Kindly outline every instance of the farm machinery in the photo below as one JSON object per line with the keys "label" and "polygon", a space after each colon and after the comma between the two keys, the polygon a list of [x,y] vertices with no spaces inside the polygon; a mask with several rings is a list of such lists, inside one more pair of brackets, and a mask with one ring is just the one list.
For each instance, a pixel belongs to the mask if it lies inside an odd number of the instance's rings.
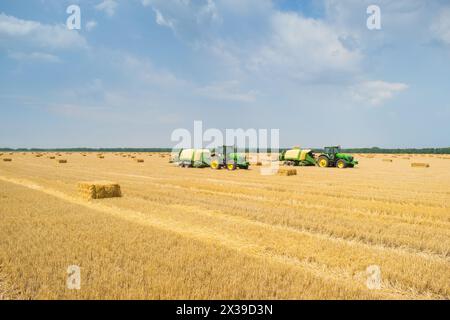
{"label": "farm machinery", "polygon": [[210,167],[217,170],[224,168],[229,170],[244,169],[248,169],[250,165],[245,154],[237,152],[237,148],[234,146],[220,146],[222,147],[215,148],[211,150],[211,162]]}
{"label": "farm machinery", "polygon": [[341,147],[339,146],[324,147],[324,152],[320,154],[317,158],[317,162],[318,166],[323,168],[328,167],[336,167],[341,169],[349,167],[352,168],[359,163],[356,161],[352,155],[346,154],[341,152]]}
{"label": "farm machinery", "polygon": [[283,162],[284,165],[297,166],[313,166],[317,165],[324,168],[327,167],[336,167],[341,169],[349,167],[353,167],[359,163],[355,160],[353,156],[341,152],[340,146],[332,146],[330,147],[325,147],[324,152],[316,156],[311,149],[306,149],[303,150],[297,147],[289,150],[283,151],[280,155],[279,160]]}
{"label": "farm machinery", "polygon": [[312,150],[308,149],[302,150],[299,148],[292,148],[294,149],[284,151],[280,154],[279,159],[279,160],[283,162],[284,165],[293,166],[312,166],[316,165],[316,161],[313,154]]}
{"label": "farm machinery", "polygon": [[[245,154],[238,152],[236,146],[223,146],[211,149],[183,149],[172,154],[170,161],[181,167],[203,168],[208,167],[217,170],[224,168],[229,170],[244,169],[248,169],[250,165]],[[309,149],[301,149],[297,147],[292,149],[283,151],[278,158],[284,165],[293,166],[313,166],[317,165],[322,168],[329,167],[336,167],[341,169],[346,168],[352,168],[359,163],[357,162],[352,155],[343,153],[340,146],[325,147],[323,152],[317,156]]]}
{"label": "farm machinery", "polygon": [[201,168],[210,167],[217,170],[224,168],[229,170],[242,169],[248,169],[250,165],[245,154],[237,152],[237,148],[233,146],[223,146],[211,149],[182,149],[172,154],[170,162],[184,168]]}
{"label": "farm machinery", "polygon": [[181,149],[178,153],[174,153],[173,152],[171,162],[175,162],[178,166],[187,168],[191,167],[198,168],[209,167],[211,162],[211,154],[210,150],[206,149]]}

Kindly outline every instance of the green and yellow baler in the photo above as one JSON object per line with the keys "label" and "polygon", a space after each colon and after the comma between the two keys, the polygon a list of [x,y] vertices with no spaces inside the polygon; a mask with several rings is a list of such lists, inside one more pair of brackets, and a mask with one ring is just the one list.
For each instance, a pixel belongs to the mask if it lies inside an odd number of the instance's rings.
{"label": "green and yellow baler", "polygon": [[283,151],[280,155],[279,160],[283,162],[284,165],[295,166],[316,166],[316,161],[312,150],[308,149],[293,148],[293,149]]}
{"label": "green and yellow baler", "polygon": [[181,149],[178,155],[174,161],[178,166],[183,167],[191,167],[198,168],[209,167],[211,163],[211,154],[210,150],[206,149]]}

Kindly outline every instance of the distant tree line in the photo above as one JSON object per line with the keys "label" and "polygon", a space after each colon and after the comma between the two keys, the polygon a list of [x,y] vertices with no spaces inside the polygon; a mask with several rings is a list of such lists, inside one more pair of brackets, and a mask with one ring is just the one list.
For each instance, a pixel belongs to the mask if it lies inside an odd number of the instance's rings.
{"label": "distant tree line", "polygon": [[[52,149],[36,148],[19,148],[15,149],[11,148],[0,148],[0,151],[7,152],[106,152],[171,152],[172,148],[56,148]],[[373,147],[371,148],[352,148],[342,149],[342,152],[351,153],[371,153],[394,154],[450,154],[450,147],[442,148],[385,148]],[[240,152],[271,152],[271,150],[245,149],[239,149]],[[323,152],[323,149],[312,148],[313,151],[317,153]],[[290,148],[281,148],[280,151],[284,151]]]}
{"label": "distant tree line", "polygon": [[355,148],[343,149],[343,152],[352,153],[372,153],[393,154],[450,154],[450,147],[442,148],[394,148],[396,149],[384,148],[373,147],[371,148]]}
{"label": "distant tree line", "polygon": [[47,149],[43,148],[19,148],[15,149],[11,148],[0,148],[0,151],[8,152],[106,152],[164,152],[169,152],[173,149],[169,148],[51,148]]}

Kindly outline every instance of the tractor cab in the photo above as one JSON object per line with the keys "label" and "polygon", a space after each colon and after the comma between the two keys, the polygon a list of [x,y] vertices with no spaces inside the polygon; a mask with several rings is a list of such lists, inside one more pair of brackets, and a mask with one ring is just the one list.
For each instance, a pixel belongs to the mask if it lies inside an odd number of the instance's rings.
{"label": "tractor cab", "polygon": [[340,153],[341,151],[341,147],[339,146],[330,146],[328,147],[324,147],[324,154],[326,154],[331,158],[335,158],[336,154]]}

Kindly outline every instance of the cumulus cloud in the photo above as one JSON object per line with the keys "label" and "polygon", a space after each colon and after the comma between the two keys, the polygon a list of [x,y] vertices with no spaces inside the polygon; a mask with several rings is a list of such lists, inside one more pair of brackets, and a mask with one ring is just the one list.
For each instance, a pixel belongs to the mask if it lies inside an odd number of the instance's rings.
{"label": "cumulus cloud", "polygon": [[9,57],[18,61],[25,62],[36,62],[57,63],[61,62],[61,59],[57,56],[52,54],[40,52],[25,53],[19,52],[13,52],[8,54]]}
{"label": "cumulus cloud", "polygon": [[252,90],[246,91],[241,90],[239,81],[226,81],[228,82],[218,83],[198,88],[197,92],[207,97],[217,100],[225,100],[241,102],[254,102],[256,99],[256,92]]}
{"label": "cumulus cloud", "polygon": [[201,24],[204,20],[209,21],[207,20],[216,21],[220,21],[221,19],[218,12],[215,2],[212,0],[207,0],[205,4],[201,6],[199,11],[196,17],[197,21],[197,23]]}
{"label": "cumulus cloud", "polygon": [[266,71],[270,74],[279,74],[301,80],[309,80],[319,77],[326,76],[329,72],[340,73],[355,72],[358,68],[361,57],[360,53],[356,50],[351,50],[345,47],[340,40],[340,36],[333,28],[322,21],[301,16],[295,13],[290,13],[276,12],[272,18],[272,29],[267,41],[261,48],[256,50],[250,61],[250,69]]}
{"label": "cumulus cloud", "polygon": [[38,22],[28,20],[24,20],[1,13],[0,16],[0,48],[3,42],[10,48],[15,45],[25,45],[51,49],[60,49],[83,48],[87,47],[87,44],[84,38],[75,30],[68,30],[65,25],[52,25],[42,24]]}
{"label": "cumulus cloud", "polygon": [[105,12],[108,16],[112,17],[114,15],[117,8],[118,4],[115,0],[105,0],[103,1],[94,7],[97,9],[97,10]]}
{"label": "cumulus cloud", "polygon": [[169,19],[166,19],[158,9],[154,9],[154,11],[156,15],[156,23],[161,26],[169,27],[170,29],[175,30],[175,26],[173,20]]}
{"label": "cumulus cloud", "polygon": [[90,20],[92,21],[88,21],[86,24],[86,27],[87,31],[91,31],[97,26],[97,22],[93,20]]}
{"label": "cumulus cloud", "polygon": [[87,46],[85,39],[76,31],[67,29],[64,25],[52,25],[42,24],[38,22],[28,20],[24,20],[1,13],[0,16],[0,43],[2,42],[9,47],[22,44],[23,45],[37,46],[42,48],[55,49],[64,49],[83,48]]}
{"label": "cumulus cloud", "polygon": [[[429,28],[426,27],[438,16],[442,8],[441,1],[405,0],[398,0],[394,1],[388,0],[324,0],[324,7],[325,9],[324,20],[333,25],[335,29],[344,34],[346,39],[350,40],[351,44],[356,46],[365,52],[370,53],[379,50],[383,50],[388,46],[392,47],[401,46],[403,47],[418,44],[428,43],[430,36]],[[366,20],[369,16],[366,12],[367,7],[374,4],[378,5],[381,10],[381,31],[372,31],[367,28],[366,24]]]}
{"label": "cumulus cloud", "polygon": [[222,20],[218,12],[216,4],[213,0],[208,0],[190,1],[186,0],[176,1],[154,0],[142,0],[141,2],[143,6],[149,6],[153,8],[156,16],[156,23],[161,26],[170,28],[175,34],[184,40],[194,40],[208,33],[209,27],[214,24],[220,24]]}
{"label": "cumulus cloud", "polygon": [[373,106],[377,106],[382,105],[386,101],[394,97],[394,95],[407,89],[408,89],[408,85],[401,83],[392,83],[381,81],[367,81],[350,87],[350,93],[353,99],[358,102],[367,103]]}
{"label": "cumulus cloud", "polygon": [[447,45],[450,45],[450,7],[445,7],[440,13],[434,21],[431,26],[431,31],[435,39]]}

